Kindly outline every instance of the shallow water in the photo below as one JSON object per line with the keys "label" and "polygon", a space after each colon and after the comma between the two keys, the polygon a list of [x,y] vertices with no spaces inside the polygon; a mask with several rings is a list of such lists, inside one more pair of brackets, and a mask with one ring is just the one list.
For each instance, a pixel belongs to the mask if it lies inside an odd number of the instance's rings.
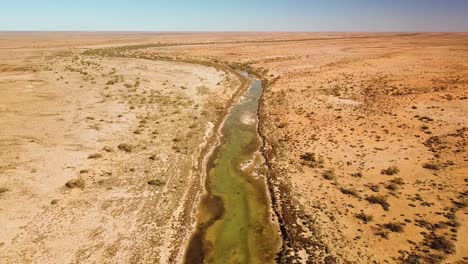
{"label": "shallow water", "polygon": [[259,151],[261,143],[257,130],[258,121],[257,116],[258,103],[262,92],[262,83],[257,80],[252,80],[252,85],[241,100],[232,110],[227,117],[221,131],[221,143],[214,151],[208,163],[208,177],[206,181],[207,194],[202,199],[199,207],[197,228],[188,247],[185,262],[190,263],[274,263],[274,258],[279,246],[280,240],[276,225],[271,220],[270,203],[264,178],[256,176],[256,170],[262,161]]}

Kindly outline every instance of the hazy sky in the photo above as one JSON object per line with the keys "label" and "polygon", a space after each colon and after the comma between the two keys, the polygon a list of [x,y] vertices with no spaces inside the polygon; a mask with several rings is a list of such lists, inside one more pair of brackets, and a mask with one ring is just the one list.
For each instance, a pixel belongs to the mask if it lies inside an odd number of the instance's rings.
{"label": "hazy sky", "polygon": [[77,0],[0,0],[0,30],[115,30],[164,31],[468,31],[468,0],[296,0],[185,0]]}

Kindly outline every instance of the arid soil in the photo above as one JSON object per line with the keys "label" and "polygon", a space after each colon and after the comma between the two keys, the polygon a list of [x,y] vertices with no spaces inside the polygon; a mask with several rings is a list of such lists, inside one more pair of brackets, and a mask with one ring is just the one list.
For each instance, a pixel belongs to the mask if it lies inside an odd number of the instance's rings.
{"label": "arid soil", "polygon": [[[263,149],[274,208],[281,226],[284,243],[277,259],[279,263],[466,263],[468,254],[467,196],[468,162],[468,34],[394,34],[230,33],[73,35],[68,35],[1,35],[0,162],[0,225],[7,228],[0,236],[0,260],[7,262],[59,263],[68,262],[177,262],[193,221],[187,214],[194,207],[185,203],[196,200],[202,180],[189,170],[199,161],[204,134],[222,115],[218,114],[239,87],[239,80],[231,73],[212,68],[246,70],[264,80],[265,88],[260,109],[260,129],[265,145]],[[119,144],[131,144],[132,152],[126,152]]]}
{"label": "arid soil", "polygon": [[55,50],[34,49],[30,51],[16,48],[2,49],[0,71],[0,132],[0,189],[0,224],[2,231],[0,237],[0,263],[151,263],[155,262],[168,263],[183,253],[184,243],[192,229],[191,208],[197,204],[194,195],[200,189],[202,180],[198,172],[199,159],[215,124],[220,118],[219,113],[239,87],[240,81],[231,73],[200,65],[137,59],[83,57],[71,47]]}

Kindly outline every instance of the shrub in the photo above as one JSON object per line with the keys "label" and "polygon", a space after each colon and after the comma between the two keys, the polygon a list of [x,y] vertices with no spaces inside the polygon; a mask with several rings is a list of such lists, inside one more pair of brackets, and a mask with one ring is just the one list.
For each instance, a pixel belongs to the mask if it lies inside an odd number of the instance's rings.
{"label": "shrub", "polygon": [[404,228],[404,225],[402,223],[398,223],[394,222],[392,223],[388,223],[384,224],[384,227],[389,230],[393,232],[397,232],[399,233],[403,232]]}
{"label": "shrub", "polygon": [[313,168],[322,168],[324,163],[324,162],[322,158],[316,158],[315,154],[310,152],[308,152],[301,155],[300,156],[301,161],[302,159],[302,164],[306,165]]}
{"label": "shrub", "polygon": [[427,169],[434,170],[440,170],[440,166],[436,164],[426,163],[422,165],[422,167]]}
{"label": "shrub", "polygon": [[89,154],[88,159],[95,159],[103,157],[101,156],[103,155],[99,153],[95,153],[90,155]]}
{"label": "shrub", "polygon": [[9,189],[5,187],[1,187],[0,190],[0,194],[5,193],[9,191]]}
{"label": "shrub", "polygon": [[106,85],[113,85],[119,81],[117,80],[119,79],[115,78],[113,79],[112,79],[107,82],[106,81]]}
{"label": "shrub", "polygon": [[372,196],[367,197],[366,199],[369,203],[373,204],[377,204],[381,205],[384,210],[387,211],[388,211],[390,206],[385,197],[372,195]]}
{"label": "shrub", "polygon": [[393,179],[388,182],[399,185],[404,185],[404,180],[402,178],[398,177],[398,178]]}
{"label": "shrub", "polygon": [[322,173],[322,175],[324,178],[324,179],[328,180],[332,180],[336,178],[335,172],[332,170],[326,170],[326,171]]}
{"label": "shrub", "polygon": [[380,191],[380,187],[378,185],[374,184],[368,184],[367,187],[374,192],[378,192]]}
{"label": "shrub", "polygon": [[431,248],[436,250],[445,252],[446,254],[450,254],[455,252],[455,247],[453,243],[445,238],[446,237],[438,236],[432,236],[429,241],[429,245]]}
{"label": "shrub", "polygon": [[421,257],[415,254],[410,254],[403,262],[403,264],[421,264]]}
{"label": "shrub", "polygon": [[358,172],[356,173],[352,173],[351,176],[358,178],[364,177],[363,176],[362,172]]}
{"label": "shrub", "polygon": [[414,224],[420,227],[426,228],[426,229],[431,231],[432,229],[433,231],[435,227],[436,226],[431,223],[427,221],[422,219],[417,219],[419,220],[415,220],[416,224]]}
{"label": "shrub", "polygon": [[83,189],[85,187],[85,183],[83,179],[71,179],[73,180],[69,180],[65,185],[68,189],[73,189],[78,188]]}
{"label": "shrub", "polygon": [[341,187],[340,190],[343,194],[350,195],[357,197],[359,196],[356,190],[357,189],[351,188],[347,188]]}
{"label": "shrub", "polygon": [[382,169],[381,172],[381,174],[388,175],[394,175],[399,173],[400,171],[398,167],[396,166],[390,166],[390,167],[386,169]]}
{"label": "shrub", "polygon": [[123,143],[118,145],[118,149],[129,153],[130,152],[132,152],[133,148],[133,146],[129,144]]}
{"label": "shrub", "polygon": [[372,215],[368,215],[363,213],[358,213],[360,214],[356,214],[356,218],[360,219],[361,220],[366,224],[369,222],[371,222],[373,220],[373,216]]}
{"label": "shrub", "polygon": [[385,188],[392,191],[397,191],[399,187],[397,187],[399,186],[393,183],[386,185]]}
{"label": "shrub", "polygon": [[154,186],[162,186],[166,183],[164,181],[157,179],[152,180],[148,181],[148,184]]}
{"label": "shrub", "polygon": [[107,152],[111,152],[114,150],[112,148],[108,146],[104,146],[102,150]]}

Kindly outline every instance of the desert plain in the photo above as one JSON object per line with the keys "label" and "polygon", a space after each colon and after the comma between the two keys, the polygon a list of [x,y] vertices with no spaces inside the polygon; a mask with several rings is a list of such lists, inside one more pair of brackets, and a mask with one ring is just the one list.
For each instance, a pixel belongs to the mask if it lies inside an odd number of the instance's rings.
{"label": "desert plain", "polygon": [[468,33],[165,33],[3,32],[0,38],[0,263],[182,263],[188,242],[195,226],[197,205],[204,188],[203,163],[216,139],[218,129],[230,109],[248,85],[240,73],[244,70],[264,82],[259,109],[259,133],[262,139],[263,169],[271,198],[272,217],[279,226],[282,243],[275,260],[279,263],[468,263],[467,187],[468,175]]}

